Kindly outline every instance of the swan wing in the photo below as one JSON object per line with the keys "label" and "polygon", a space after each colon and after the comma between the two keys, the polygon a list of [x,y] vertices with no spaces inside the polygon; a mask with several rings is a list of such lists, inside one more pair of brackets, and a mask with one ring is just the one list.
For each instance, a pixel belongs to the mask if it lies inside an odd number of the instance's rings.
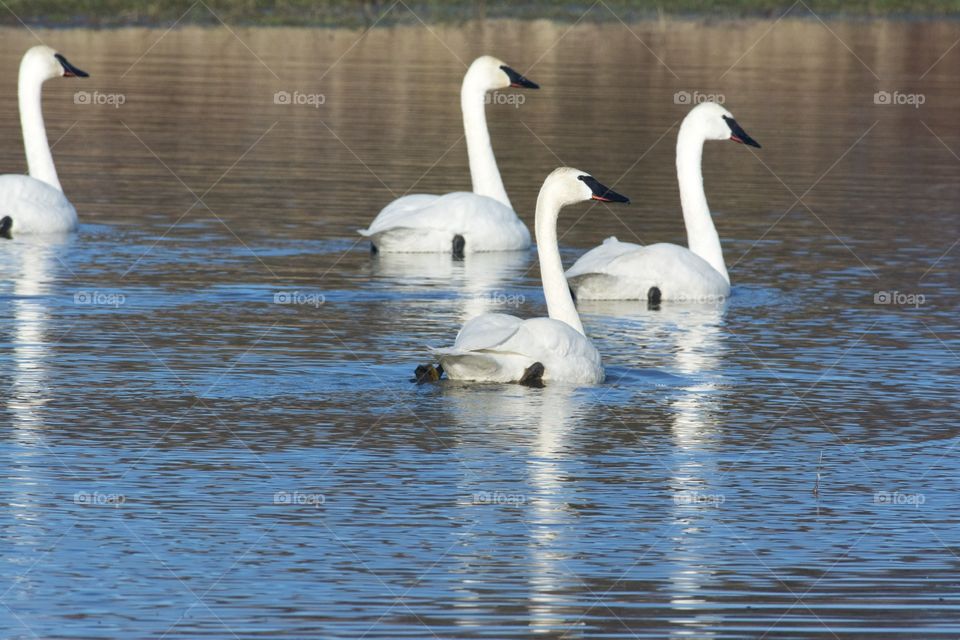
{"label": "swan wing", "polygon": [[395,200],[382,209],[367,230],[359,230],[360,235],[369,236],[394,228],[411,226],[409,220],[413,219],[418,211],[425,209],[442,197],[430,194],[411,194]]}
{"label": "swan wing", "polygon": [[453,351],[462,352],[477,351],[495,349],[502,346],[508,341],[515,336],[525,322],[519,318],[507,314],[491,313],[473,317],[465,323],[458,334],[453,347]]}
{"label": "swan wing", "polygon": [[33,233],[69,231],[76,227],[76,211],[63,192],[46,183],[26,175],[9,174],[0,176],[0,217],[9,216],[13,219],[13,233]]}
{"label": "swan wing", "polygon": [[438,196],[418,194],[403,197],[393,202],[381,211],[367,230],[360,233],[371,235],[396,228],[444,229],[459,233],[466,231],[475,231],[489,225],[493,229],[519,222],[513,210],[495,199],[470,192],[454,192]]}
{"label": "swan wing", "polygon": [[592,273],[605,273],[609,265],[621,257],[637,250],[643,249],[642,245],[619,241],[616,236],[609,237],[600,245],[589,251],[578,259],[566,272],[566,277],[571,278]]}
{"label": "swan wing", "polygon": [[524,320],[503,314],[486,314],[472,319],[465,324],[452,348],[433,350],[451,378],[505,382],[517,382],[529,366],[537,361],[545,366],[544,380],[592,384],[604,381],[604,374],[600,354],[587,338],[562,321],[546,318]]}
{"label": "swan wing", "polygon": [[450,250],[453,239],[459,235],[465,239],[465,252],[520,250],[530,246],[530,232],[510,207],[495,199],[470,192],[455,192],[439,196],[420,195],[406,196],[386,207],[366,230],[360,230],[361,235],[369,237],[378,249],[388,252],[442,252]]}
{"label": "swan wing", "polygon": [[729,284],[724,277],[702,258],[685,247],[667,243],[658,243],[653,245],[639,246],[603,261],[598,260],[572,275],[568,274],[568,281],[579,299],[645,299],[652,287],[658,288],[664,300],[696,302],[707,302],[729,295]]}
{"label": "swan wing", "polygon": [[626,252],[609,261],[603,272],[613,275],[636,277],[642,275],[656,283],[680,280],[711,280],[719,275],[705,260],[685,247],[667,243],[657,243]]}
{"label": "swan wing", "polygon": [[562,362],[571,363],[580,360],[586,360],[599,366],[600,362],[599,353],[588,338],[562,321],[549,318],[533,318],[523,322],[514,336],[501,346],[527,355],[542,362],[546,365]]}

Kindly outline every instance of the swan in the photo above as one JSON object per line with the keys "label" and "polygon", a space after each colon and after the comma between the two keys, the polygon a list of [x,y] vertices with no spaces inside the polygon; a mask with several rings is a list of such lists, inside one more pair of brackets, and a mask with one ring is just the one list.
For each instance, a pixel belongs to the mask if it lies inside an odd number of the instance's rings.
{"label": "swan", "polygon": [[29,175],[8,174],[0,176],[0,237],[12,238],[12,234],[55,233],[73,231],[77,223],[76,210],[65,196],[58,178],[46,134],[41,108],[41,87],[46,80],[59,77],[88,77],[87,73],[75,67],[63,56],[48,46],[40,45],[31,48],[23,56],[19,69],[18,92],[20,117]]}
{"label": "swan", "polygon": [[422,365],[416,371],[417,381],[437,380],[445,372],[449,379],[488,382],[515,382],[538,387],[545,382],[562,382],[578,384],[596,384],[604,381],[604,371],[599,353],[585,333],[565,279],[557,239],[557,221],[561,207],[592,199],[608,202],[630,202],[627,198],[612,191],[584,172],[566,166],[552,171],[543,184],[536,204],[535,229],[542,281],[549,317],[524,320],[507,314],[489,313],[468,320],[458,334],[451,348],[431,350],[440,366]]}
{"label": "swan", "polygon": [[654,304],[662,300],[694,302],[707,302],[725,299],[730,294],[730,280],[724,261],[719,237],[713,222],[704,192],[701,165],[703,145],[706,140],[729,140],[759,148],[760,144],[746,134],[729,111],[714,102],[704,102],[692,109],[684,119],[679,131],[676,149],[676,162],[681,201],[689,248],[667,243],[659,243],[645,246],[621,241],[613,236],[579,258],[566,274],[576,298],[586,300],[645,299]]}
{"label": "swan", "polygon": [[505,190],[496,162],[488,131],[484,107],[487,91],[510,87],[538,89],[538,85],[519,74],[503,62],[491,56],[482,56],[474,61],[465,74],[461,89],[461,104],[473,192],[455,192],[442,195],[415,194],[403,196],[384,207],[368,228],[358,231],[361,235],[370,239],[372,252],[453,253],[455,258],[462,258],[465,253],[520,250],[530,247],[530,233],[515,213]]}

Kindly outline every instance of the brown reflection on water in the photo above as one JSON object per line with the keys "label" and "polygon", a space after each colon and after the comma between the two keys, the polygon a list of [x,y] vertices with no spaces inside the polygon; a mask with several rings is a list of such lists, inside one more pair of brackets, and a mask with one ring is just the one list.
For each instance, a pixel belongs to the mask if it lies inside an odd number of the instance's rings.
{"label": "brown reflection on water", "polygon": [[[203,199],[244,242],[255,243],[269,227],[271,236],[348,238],[386,202],[410,189],[429,192],[469,187],[457,92],[465,64],[480,53],[493,52],[541,82],[543,90],[523,93],[524,105],[490,105],[489,116],[501,171],[523,217],[529,221],[541,178],[561,161],[595,172],[634,196],[636,205],[619,217],[602,208],[574,226],[568,215],[565,242],[585,248],[610,233],[647,240],[682,238],[673,171],[674,126],[688,109],[672,100],[676,91],[722,94],[743,125],[765,145],[756,158],[743,148],[711,143],[705,158],[708,199],[719,214],[722,237],[747,242],[757,239],[795,199],[842,158],[803,200],[841,239],[856,239],[864,223],[848,209],[869,210],[895,225],[913,208],[940,198],[954,171],[950,155],[924,125],[950,143],[955,100],[949,97],[953,59],[949,54],[920,79],[953,42],[951,23],[839,23],[826,27],[816,21],[785,19],[770,32],[769,22],[681,22],[569,26],[543,22],[508,22],[452,27],[378,29],[364,35],[351,31],[280,29],[182,29],[167,33],[139,29],[41,32],[40,36],[91,70],[90,80],[47,83],[44,106],[52,141],[60,138],[55,156],[67,189],[87,221],[164,226],[174,223],[195,201],[171,171],[198,195],[215,185]],[[27,32],[7,30],[0,45],[8,74],[0,106],[5,144],[0,161],[11,171],[21,166],[13,75],[20,53],[33,42]],[[872,94],[880,89],[927,92],[927,100],[921,109],[875,106]],[[800,204],[767,237],[780,241],[820,226]],[[73,104],[73,91],[120,92],[127,100],[120,108]],[[273,104],[276,90],[325,96],[320,108]],[[230,236],[201,204],[183,218]],[[876,268],[884,257],[870,247],[859,257]],[[731,263],[743,253],[727,249]]]}
{"label": "brown reflection on water", "polygon": [[[464,608],[452,624],[469,631],[498,621],[492,637],[523,636],[515,625],[616,634],[628,628],[722,635],[726,615],[759,636],[810,588],[816,603],[786,623],[819,630],[817,612],[836,629],[867,629],[881,590],[895,623],[921,635],[929,621],[910,612],[911,604],[930,605],[955,631],[955,511],[875,512],[871,492],[913,482],[947,507],[955,493],[949,442],[955,440],[956,303],[958,159],[955,23],[830,22],[789,18],[779,22],[673,21],[573,26],[537,21],[355,31],[297,29],[37,31],[92,78],[47,83],[43,105],[61,181],[81,215],[81,233],[69,243],[34,251],[22,243],[0,246],[14,304],[0,306],[7,327],[0,382],[18,393],[6,405],[22,479],[16,500],[43,531],[13,527],[11,536],[34,551],[82,519],[90,546],[122,544],[119,570],[144,581],[119,584],[127,609],[112,631],[148,615],[167,624],[134,632],[162,634],[185,610],[152,591],[168,574],[218,576],[246,551],[251,554],[223,584],[218,615],[229,624],[246,625],[249,609],[223,603],[277,604],[271,580],[279,575],[316,587],[289,597],[291,611],[323,611],[277,625],[331,624],[331,636],[356,637],[377,624],[379,637],[409,636],[412,623],[402,609],[378,619],[392,601],[328,534],[370,544],[358,551],[379,577],[402,592],[412,576],[434,571],[410,602],[439,627],[444,625],[451,584]],[[451,341],[461,321],[506,295],[525,300],[509,313],[543,314],[534,254],[437,264],[421,257],[370,257],[355,232],[397,195],[470,188],[457,94],[466,62],[492,52],[542,85],[520,103],[488,106],[493,145],[512,201],[529,225],[543,176],[562,162],[588,171],[633,199],[631,208],[571,207],[560,220],[567,260],[615,233],[623,240],[684,242],[672,150],[678,124],[689,108],[676,95],[719,94],[762,150],[716,142],[707,144],[703,173],[735,288],[729,307],[689,310],[583,305],[586,325],[611,368],[608,386],[563,398],[515,389],[410,386],[410,371],[432,345]],[[0,169],[24,167],[16,116],[15,73],[22,52],[36,41],[23,30],[0,31]],[[106,478],[130,494],[123,521],[157,544],[163,568],[104,511],[70,512],[57,499]],[[55,549],[49,559],[81,574],[92,592],[57,610],[78,625],[75,635],[96,635],[82,621],[104,601],[101,574],[70,563],[82,555]],[[273,510],[264,495],[320,484],[331,497],[324,523]],[[504,484],[532,496],[528,511],[478,511],[464,496]],[[129,302],[120,310],[80,308],[71,303],[75,290],[124,291]],[[932,304],[916,311],[872,304],[876,290],[926,291]],[[322,307],[290,307],[273,303],[276,290],[325,294]],[[675,501],[677,493],[725,491],[723,510]],[[922,107],[874,104],[876,91],[924,94]],[[818,454],[828,460],[822,503],[808,496]],[[122,106],[75,104],[76,91],[124,96]],[[319,106],[276,104],[277,91],[323,97]],[[30,588],[59,594],[64,582],[37,570]],[[219,627],[217,620],[185,621],[184,638]],[[237,530],[267,540],[253,549],[232,539]],[[15,605],[26,618],[36,617],[32,596]],[[167,553],[189,538],[194,554]],[[4,579],[23,568],[0,565]],[[849,552],[861,565],[837,564]]]}

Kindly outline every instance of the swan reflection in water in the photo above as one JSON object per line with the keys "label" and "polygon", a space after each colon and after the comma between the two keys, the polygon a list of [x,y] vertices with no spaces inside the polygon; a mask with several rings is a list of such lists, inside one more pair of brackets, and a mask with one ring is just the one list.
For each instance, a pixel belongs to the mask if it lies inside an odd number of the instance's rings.
{"label": "swan reflection in water", "polygon": [[427,290],[455,291],[458,295],[457,304],[458,319],[461,323],[475,316],[490,312],[516,313],[516,307],[525,300],[524,296],[513,289],[512,285],[521,279],[532,263],[534,254],[529,251],[503,251],[467,254],[462,260],[454,260],[448,255],[417,253],[382,253],[372,257],[372,275],[378,279],[380,286],[385,286],[400,293],[420,292]]}
{"label": "swan reflection in water", "polygon": [[[10,514],[19,525],[9,529],[5,538],[25,547],[44,543],[37,535],[39,522],[46,522],[51,513],[47,504],[51,491],[47,474],[49,450],[44,440],[45,432],[44,409],[51,396],[49,367],[51,363],[52,322],[49,301],[56,288],[55,281],[60,264],[56,257],[70,241],[69,237],[27,236],[13,240],[0,240],[0,272],[5,276],[0,283],[0,296],[3,322],[0,340],[10,346],[0,352],[0,383],[3,399],[0,403],[0,421],[10,427],[12,453],[7,460],[9,472],[6,487],[14,498]],[[29,553],[21,559],[33,563]]]}
{"label": "swan reflection in water", "polygon": [[708,613],[699,613],[697,607],[707,603],[702,591],[713,578],[709,568],[715,561],[714,551],[703,538],[706,534],[697,521],[712,518],[716,509],[722,509],[726,498],[722,489],[710,481],[722,474],[713,462],[709,449],[718,432],[722,398],[727,385],[720,370],[726,349],[723,327],[727,304],[664,304],[658,309],[649,309],[645,303],[612,301],[598,302],[581,301],[578,306],[589,319],[590,329],[605,333],[607,341],[629,349],[630,345],[649,345],[642,356],[634,356],[630,364],[637,367],[650,367],[651,363],[638,358],[656,359],[656,366],[678,377],[678,383],[667,390],[672,445],[663,463],[671,472],[670,486],[676,543],[669,557],[670,607],[680,614],[674,623],[691,627],[677,635],[692,633],[700,637],[710,637]]}
{"label": "swan reflection in water", "polygon": [[[523,386],[445,382],[442,392],[460,429],[456,450],[466,469],[463,479],[464,506],[470,510],[469,520],[477,522],[468,545],[473,552],[464,556],[463,579],[455,606],[461,611],[457,623],[463,627],[483,627],[480,608],[489,605],[474,588],[483,584],[475,563],[485,564],[491,556],[499,562],[520,562],[525,564],[526,585],[502,584],[504,599],[514,592],[527,601],[530,631],[539,634],[568,633],[571,639],[580,627],[575,594],[562,595],[571,583],[571,567],[564,562],[582,542],[576,539],[578,513],[569,505],[577,503],[578,487],[568,480],[579,476],[585,464],[576,448],[574,434],[587,423],[595,396],[589,389],[557,384],[534,390]],[[517,450],[510,469],[498,469],[493,473],[484,466],[484,443],[496,442],[496,448]],[[503,531],[511,532],[505,538],[526,540],[521,548],[502,542]]]}
{"label": "swan reflection in water", "polygon": [[23,236],[11,241],[5,239],[0,246],[0,271],[11,276],[0,286],[5,298],[9,299],[9,312],[12,320],[4,333],[12,347],[7,358],[13,361],[2,368],[11,374],[2,382],[10,389],[6,396],[6,407],[16,428],[17,437],[31,442],[35,437],[33,429],[43,426],[42,410],[49,398],[48,382],[50,358],[51,324],[49,298],[55,291],[55,280],[60,264],[57,256],[73,239],[67,235],[47,235],[43,236]]}

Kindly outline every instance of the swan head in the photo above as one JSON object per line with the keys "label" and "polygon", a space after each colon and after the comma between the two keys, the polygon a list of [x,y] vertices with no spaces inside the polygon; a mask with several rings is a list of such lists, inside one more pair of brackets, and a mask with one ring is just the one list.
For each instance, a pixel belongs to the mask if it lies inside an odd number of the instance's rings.
{"label": "swan head", "polygon": [[47,45],[37,45],[28,50],[23,57],[21,64],[21,73],[27,72],[31,76],[44,81],[55,78],[64,77],[88,77],[89,74],[72,65],[65,57]]}
{"label": "swan head", "polygon": [[762,147],[759,143],[749,136],[737,122],[729,111],[719,104],[712,102],[703,102],[692,109],[685,119],[682,128],[691,127],[701,135],[704,140],[729,140],[758,148]]}
{"label": "swan head", "polygon": [[484,92],[512,87],[516,88],[539,89],[538,84],[526,78],[502,61],[492,56],[486,55],[476,59],[470,66],[465,77],[465,82],[470,82],[476,86],[482,88]]}
{"label": "swan head", "polygon": [[553,171],[546,179],[540,193],[550,193],[553,197],[558,199],[560,207],[590,200],[605,202],[629,203],[629,199],[602,184],[588,173],[571,167],[562,167]]}

